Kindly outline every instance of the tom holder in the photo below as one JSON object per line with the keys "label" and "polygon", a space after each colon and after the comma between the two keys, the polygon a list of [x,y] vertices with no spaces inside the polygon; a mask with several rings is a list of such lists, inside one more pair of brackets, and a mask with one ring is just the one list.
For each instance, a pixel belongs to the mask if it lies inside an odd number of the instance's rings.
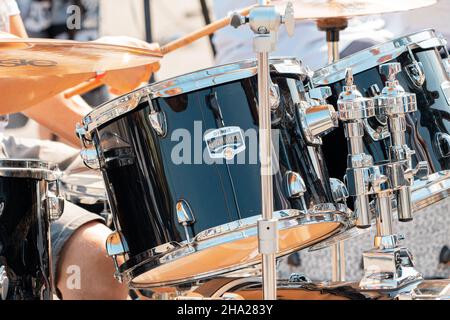
{"label": "tom holder", "polygon": [[[374,248],[363,253],[364,275],[359,286],[364,290],[383,290],[396,289],[412,282],[422,279],[422,275],[414,269],[412,253],[406,248],[400,246],[399,242],[404,236],[393,234],[392,221],[393,217],[392,202],[394,196],[397,201],[399,221],[411,221],[412,217],[411,187],[415,177],[421,178],[428,175],[428,167],[426,162],[420,162],[416,168],[412,168],[412,157],[414,153],[406,144],[406,114],[417,110],[416,98],[414,94],[408,93],[401,87],[396,79],[396,74],[401,71],[401,66],[397,62],[380,65],[380,71],[387,79],[386,84],[381,93],[376,98],[364,98],[354,84],[351,69],[346,70],[346,84],[337,102],[340,121],[344,122],[349,151],[346,178],[349,194],[355,198],[355,209],[358,213],[357,228],[367,228],[371,226],[371,214],[369,202],[372,197],[375,201],[376,227],[377,231],[374,243]],[[372,156],[365,153],[363,141],[364,133],[364,121],[376,115],[385,116],[388,120],[391,142],[389,150],[389,160],[374,165]]]}
{"label": "tom holder", "polygon": [[380,66],[380,71],[387,79],[386,84],[380,95],[375,98],[375,108],[378,115],[387,117],[389,130],[391,135],[391,142],[388,161],[374,166],[369,171],[369,191],[375,196],[376,210],[376,235],[374,243],[374,248],[363,253],[364,275],[360,283],[360,287],[365,290],[387,290],[396,289],[415,281],[422,280],[422,275],[414,268],[413,257],[409,249],[400,246],[399,241],[405,237],[393,233],[392,222],[393,217],[392,208],[392,196],[397,200],[398,219],[403,222],[412,220],[411,186],[415,177],[420,178],[428,175],[428,166],[426,162],[420,162],[416,168],[412,168],[412,157],[414,153],[406,144],[406,114],[417,110],[416,94],[406,93],[396,79],[396,75],[401,71],[400,63],[388,63]]}

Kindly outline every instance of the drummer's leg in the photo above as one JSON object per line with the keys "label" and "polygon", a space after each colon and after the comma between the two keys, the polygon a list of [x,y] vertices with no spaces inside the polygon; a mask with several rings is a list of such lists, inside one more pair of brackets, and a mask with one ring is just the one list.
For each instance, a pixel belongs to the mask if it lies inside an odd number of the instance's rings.
{"label": "drummer's leg", "polygon": [[117,282],[113,276],[115,270],[112,259],[107,256],[105,245],[107,237],[112,231],[101,222],[99,216],[90,213],[66,201],[66,205],[63,216],[53,224],[51,229],[52,243],[52,255],[54,259],[55,281],[59,297],[66,300],[71,299],[79,299],[96,300],[105,299],[109,300],[116,299],[126,299],[128,295],[127,287]]}

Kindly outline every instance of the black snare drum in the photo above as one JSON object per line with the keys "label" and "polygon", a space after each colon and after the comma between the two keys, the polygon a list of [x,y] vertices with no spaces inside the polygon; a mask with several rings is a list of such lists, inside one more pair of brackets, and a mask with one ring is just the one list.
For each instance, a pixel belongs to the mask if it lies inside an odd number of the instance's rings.
{"label": "black snare drum", "polygon": [[[403,70],[397,76],[401,86],[408,92],[416,94],[418,108],[416,112],[407,114],[407,138],[406,143],[416,153],[413,157],[413,167],[420,161],[427,161],[432,173],[450,169],[450,78],[441,59],[440,51],[445,49],[445,41],[435,35],[434,31],[430,30],[420,32],[399,38],[395,40],[372,47],[347,57],[316,71],[313,78],[314,86],[330,86],[334,94],[328,99],[334,106],[344,85],[344,77],[346,68],[352,68],[354,77],[354,83],[362,93],[369,97],[377,95],[384,86],[385,80],[378,69],[381,64],[391,62],[397,62],[401,64]],[[373,117],[365,122],[365,141],[366,153],[371,154],[375,162],[380,162],[388,158],[389,136],[386,119],[379,117]],[[342,178],[347,167],[347,144],[342,127],[325,137],[323,148],[330,176]]]}
{"label": "black snare drum", "polygon": [[[213,276],[260,262],[256,225],[261,213],[260,167],[258,159],[258,121],[256,64],[253,60],[221,66],[186,75],[140,89],[101,106],[86,117],[78,131],[86,144],[94,143],[106,185],[117,232],[106,243],[111,256],[124,255],[126,262],[118,267],[118,274],[133,287],[148,287],[180,283]],[[274,184],[274,203],[280,231],[280,256],[311,245],[338,232],[346,227],[349,216],[347,207],[333,204],[329,181],[323,169],[320,148],[306,145],[305,131],[310,140],[318,137],[314,125],[301,127],[309,123],[307,115],[316,111],[329,120],[321,123],[322,133],[327,132],[335,123],[333,107],[319,106],[315,109],[306,109],[307,100],[303,85],[306,75],[298,61],[290,58],[271,60],[272,88],[271,92],[273,129],[276,136],[274,143],[274,157],[278,158]]]}
{"label": "black snare drum", "polygon": [[45,299],[52,299],[53,294],[52,270],[49,226],[51,221],[57,219],[61,215],[63,207],[62,199],[50,192],[50,185],[57,182],[59,172],[56,167],[43,162],[31,160],[11,160],[0,160],[0,295],[0,299],[26,300]]}

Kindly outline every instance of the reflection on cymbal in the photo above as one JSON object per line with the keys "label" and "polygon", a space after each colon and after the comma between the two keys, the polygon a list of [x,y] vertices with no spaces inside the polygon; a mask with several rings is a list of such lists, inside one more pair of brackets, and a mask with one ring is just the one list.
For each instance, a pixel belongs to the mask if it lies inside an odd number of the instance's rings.
{"label": "reflection on cymbal", "polygon": [[[127,79],[132,81],[124,81],[119,75],[121,70],[136,68],[145,68],[154,71],[158,69],[162,54],[152,50],[93,42],[80,42],[65,40],[35,39],[21,39],[12,37],[2,33],[0,37],[0,90],[2,94],[1,114],[21,111],[57,94],[95,77],[100,73],[106,72],[105,80],[109,79],[114,88],[132,90],[123,86],[135,81],[137,86],[140,79]],[[141,73],[135,72],[136,76]]]}
{"label": "reflection on cymbal", "polygon": [[275,0],[271,1],[274,5],[286,6],[284,5],[288,2],[292,2],[294,6],[295,18],[298,20],[305,20],[312,19],[314,20],[332,18],[350,18],[355,16],[359,16],[379,14],[398,12],[411,10],[436,4],[437,0],[296,0],[284,1]]}

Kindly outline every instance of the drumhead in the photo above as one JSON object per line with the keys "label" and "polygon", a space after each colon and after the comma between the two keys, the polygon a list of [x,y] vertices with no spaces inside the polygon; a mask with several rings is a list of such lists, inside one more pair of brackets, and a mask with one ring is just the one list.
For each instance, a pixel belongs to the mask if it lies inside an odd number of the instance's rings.
{"label": "drumhead", "polygon": [[352,68],[354,75],[382,64],[390,61],[396,58],[409,49],[414,49],[419,48],[426,49],[434,47],[440,47],[445,45],[445,39],[438,37],[433,29],[429,29],[415,33],[400,37],[391,41],[376,45],[343,58],[336,62],[315,71],[312,79],[313,85],[326,85],[340,81],[345,78],[345,73],[347,68]]}

